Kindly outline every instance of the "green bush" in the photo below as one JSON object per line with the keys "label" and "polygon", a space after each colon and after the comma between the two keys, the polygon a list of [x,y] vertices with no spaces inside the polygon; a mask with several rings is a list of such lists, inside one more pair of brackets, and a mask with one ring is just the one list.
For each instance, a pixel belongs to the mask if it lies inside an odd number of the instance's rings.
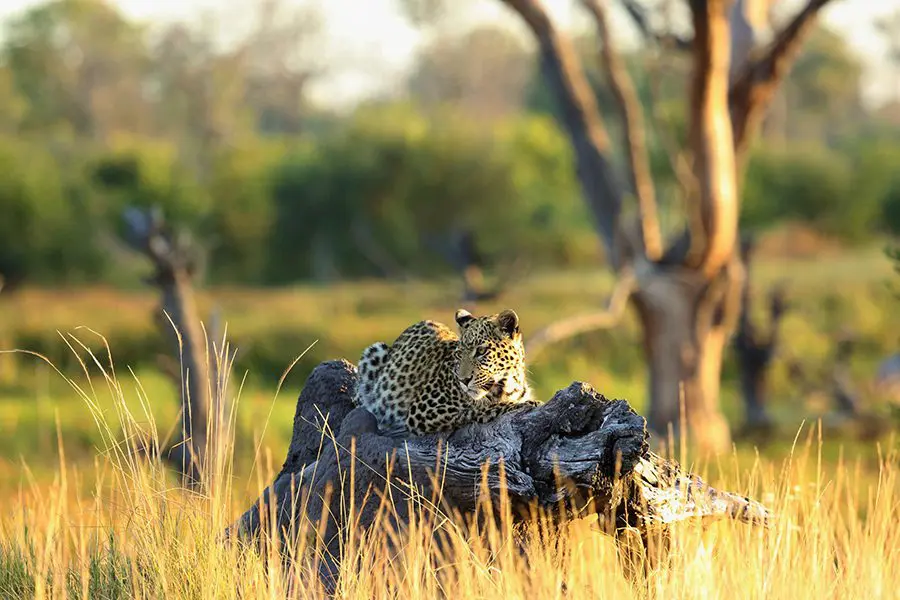
{"label": "green bush", "polygon": [[282,143],[254,140],[244,145],[222,149],[215,158],[208,194],[212,199],[208,225],[210,253],[210,269],[213,280],[251,283],[256,284],[264,280],[266,267],[269,235],[271,230],[274,210],[272,187],[273,171],[286,154]]}
{"label": "green bush", "polygon": [[571,263],[595,252],[596,241],[574,181],[568,144],[549,119],[535,118],[511,121],[491,136],[450,112],[428,120],[411,110],[394,107],[360,110],[346,127],[320,140],[315,148],[293,154],[277,170],[273,187],[275,213],[272,237],[270,280],[283,281],[305,276],[364,276],[402,272],[421,275],[448,273],[451,267],[443,254],[454,232],[469,230],[487,261],[496,263],[521,256],[533,263],[554,264]]}
{"label": "green bush", "polygon": [[753,228],[769,226],[783,220],[791,220],[807,223],[823,232],[853,241],[864,239],[871,231],[881,209],[877,170],[864,160],[856,161],[836,151],[818,147],[796,146],[781,150],[762,147],[752,154],[744,186],[741,218],[743,225]]}
{"label": "green bush", "polygon": [[42,146],[20,139],[0,137],[0,241],[0,274],[11,280],[23,278],[33,282],[67,282],[96,278],[102,270],[102,254],[91,226],[87,209],[89,201],[85,184],[76,172],[63,170],[58,161]]}
{"label": "green bush", "polygon": [[120,222],[122,211],[127,206],[146,208],[159,207],[171,222],[196,229],[201,229],[212,205],[208,192],[186,166],[182,165],[177,149],[173,144],[143,139],[126,139],[115,144],[113,148],[95,158],[92,173],[97,190],[106,192],[102,212],[115,223]]}

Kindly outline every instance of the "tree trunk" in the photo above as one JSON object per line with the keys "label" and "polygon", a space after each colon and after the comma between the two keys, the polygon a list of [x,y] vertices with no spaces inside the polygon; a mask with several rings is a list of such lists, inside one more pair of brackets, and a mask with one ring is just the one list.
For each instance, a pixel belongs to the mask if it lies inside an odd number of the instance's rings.
{"label": "tree trunk", "polygon": [[[328,589],[334,590],[342,551],[348,547],[349,536],[372,530],[401,532],[414,516],[435,524],[449,517],[471,517],[507,505],[514,527],[536,517],[535,508],[556,519],[597,515],[605,532],[612,534],[637,530],[645,542],[661,538],[672,523],[692,519],[730,518],[753,524],[769,524],[768,510],[754,501],[726,492],[714,490],[700,479],[648,450],[644,420],[623,400],[609,400],[586,384],[575,382],[540,407],[512,412],[486,424],[470,424],[446,436],[387,437],[379,433],[374,416],[351,403],[357,380],[355,367],[345,361],[330,361],[315,367],[298,400],[291,443],[280,473],[254,504],[226,532],[226,536],[249,542],[266,542],[270,533],[289,544],[312,526],[322,551],[319,571]],[[391,543],[402,543],[401,538],[386,534]],[[408,494],[415,488],[417,501]]]}
{"label": "tree trunk", "polygon": [[173,350],[180,360],[180,388],[182,412],[181,438],[174,443],[168,453],[169,458],[192,485],[198,484],[206,471],[207,456],[216,456],[215,449],[208,446],[217,436],[208,436],[219,423],[211,422],[211,417],[215,414],[212,400],[215,383],[211,381],[209,364],[213,357],[207,355],[208,344],[200,319],[189,274],[182,272],[174,272],[172,277],[156,281],[162,295],[161,308],[172,322],[165,322],[164,328],[169,330],[173,339]]}
{"label": "tree trunk", "polygon": [[648,370],[650,400],[648,426],[657,436],[667,436],[670,430],[678,438],[682,432],[682,425],[687,425],[694,443],[704,450],[721,451],[727,449],[731,442],[728,424],[719,409],[720,374],[724,349],[737,306],[734,295],[740,284],[743,272],[734,264],[710,284],[696,272],[678,267],[660,269],[643,283],[631,298],[643,326],[643,343]]}
{"label": "tree trunk", "polygon": [[754,300],[751,290],[749,272],[754,254],[755,242],[751,236],[745,236],[741,244],[741,257],[748,273],[743,284],[741,294],[741,310],[734,342],[734,346],[739,373],[741,390],[745,408],[744,434],[768,434],[774,425],[767,411],[767,376],[778,345],[780,322],[788,307],[783,286],[779,286],[772,289],[769,296],[769,326],[766,335],[754,323],[751,315]]}
{"label": "tree trunk", "polygon": [[127,244],[148,256],[156,269],[149,281],[159,289],[161,296],[161,312],[157,317],[163,334],[172,336],[174,354],[179,360],[178,378],[176,382],[180,391],[182,412],[181,435],[165,454],[180,472],[188,485],[196,488],[203,480],[203,475],[208,472],[206,462],[210,456],[218,456],[216,445],[221,424],[219,403],[212,401],[217,395],[216,383],[210,380],[210,363],[216,359],[209,353],[208,341],[202,325],[194,296],[192,279],[196,270],[196,252],[187,235],[176,235],[167,224],[161,212],[157,210],[147,211],[131,207],[124,211]]}
{"label": "tree trunk", "polygon": [[768,392],[768,371],[767,366],[759,369],[742,367],[740,371],[740,386],[745,408],[745,418],[744,431],[749,432],[765,432],[772,428],[772,421],[766,408],[766,400]]}

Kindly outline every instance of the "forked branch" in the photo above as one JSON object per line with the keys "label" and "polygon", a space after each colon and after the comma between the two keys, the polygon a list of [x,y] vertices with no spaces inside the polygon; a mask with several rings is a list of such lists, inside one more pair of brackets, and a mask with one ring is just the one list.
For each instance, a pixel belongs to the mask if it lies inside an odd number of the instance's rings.
{"label": "forked branch", "polygon": [[656,261],[662,254],[662,244],[657,212],[655,192],[646,144],[646,133],[643,116],[643,110],[630,76],[619,54],[613,44],[609,29],[605,0],[582,0],[583,5],[592,17],[597,28],[603,66],[607,76],[610,88],[617,101],[622,116],[624,141],[628,151],[632,188],[638,200],[642,236],[645,255],[651,261]]}
{"label": "forked branch", "polygon": [[740,77],[733,84],[729,94],[729,104],[736,155],[741,162],[754,132],[770,103],[781,80],[785,77],[800,47],[805,35],[813,26],[820,9],[831,0],[809,0],[804,8],[775,37],[768,49],[755,60],[749,61]]}
{"label": "forked branch", "polygon": [[622,272],[610,297],[606,309],[598,312],[583,314],[556,322],[536,332],[526,344],[526,350],[530,360],[540,353],[548,346],[573,336],[591,331],[613,327],[622,319],[630,297],[637,287],[637,281],[633,273],[629,268]]}

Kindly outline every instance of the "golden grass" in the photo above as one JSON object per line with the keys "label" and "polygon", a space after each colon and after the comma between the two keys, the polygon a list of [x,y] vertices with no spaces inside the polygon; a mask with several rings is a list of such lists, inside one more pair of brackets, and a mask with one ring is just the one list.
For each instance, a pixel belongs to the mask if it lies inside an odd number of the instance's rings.
{"label": "golden grass", "polygon": [[[786,598],[881,598],[896,594],[900,581],[900,480],[895,452],[878,453],[875,480],[866,478],[861,465],[839,461],[832,471],[821,464],[821,437],[812,429],[783,465],[759,461],[747,469],[724,465],[712,479],[718,485],[755,495],[781,515],[775,526],[767,531],[731,523],[718,523],[704,533],[689,524],[675,529],[670,557],[644,579],[632,582],[624,577],[614,544],[587,519],[556,528],[540,522],[531,528],[523,555],[513,542],[509,520],[502,518],[476,531],[460,522],[449,528],[448,543],[441,551],[433,542],[433,525],[421,515],[399,539],[377,529],[365,537],[350,536],[343,547],[337,593],[342,598]],[[84,493],[79,470],[68,465],[63,444],[59,444],[59,468],[51,486],[32,481],[4,508],[0,522],[0,598],[75,598],[258,599],[323,597],[316,570],[323,557],[310,528],[287,553],[297,558],[288,571],[271,546],[265,556],[222,538],[222,532],[246,505],[233,469],[233,428],[228,426],[208,471],[208,483],[199,492],[182,489],[160,461],[136,458],[135,447],[140,440],[161,438],[145,396],[137,409],[125,399],[124,386],[109,362],[81,352],[85,356],[84,371],[101,370],[106,390],[67,379],[94,418],[106,445],[92,467],[93,490]],[[253,464],[257,490],[273,478],[272,458],[261,453]],[[102,411],[98,396],[113,395],[115,411]],[[233,424],[238,400],[229,409],[227,423]]]}

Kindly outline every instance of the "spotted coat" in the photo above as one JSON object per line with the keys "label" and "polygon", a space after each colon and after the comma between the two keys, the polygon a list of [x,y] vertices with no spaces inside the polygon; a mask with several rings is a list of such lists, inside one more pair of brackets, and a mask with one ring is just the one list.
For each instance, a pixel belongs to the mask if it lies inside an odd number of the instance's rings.
{"label": "spotted coat", "polygon": [[389,346],[381,341],[370,346],[363,352],[358,365],[359,379],[355,402],[375,415],[381,430],[390,433],[408,432],[416,435],[454,430],[468,423],[489,421],[508,411],[536,405],[526,378],[523,342],[516,313],[510,310],[483,317],[475,317],[461,308],[456,314],[459,336],[442,323],[428,320],[411,325]]}

